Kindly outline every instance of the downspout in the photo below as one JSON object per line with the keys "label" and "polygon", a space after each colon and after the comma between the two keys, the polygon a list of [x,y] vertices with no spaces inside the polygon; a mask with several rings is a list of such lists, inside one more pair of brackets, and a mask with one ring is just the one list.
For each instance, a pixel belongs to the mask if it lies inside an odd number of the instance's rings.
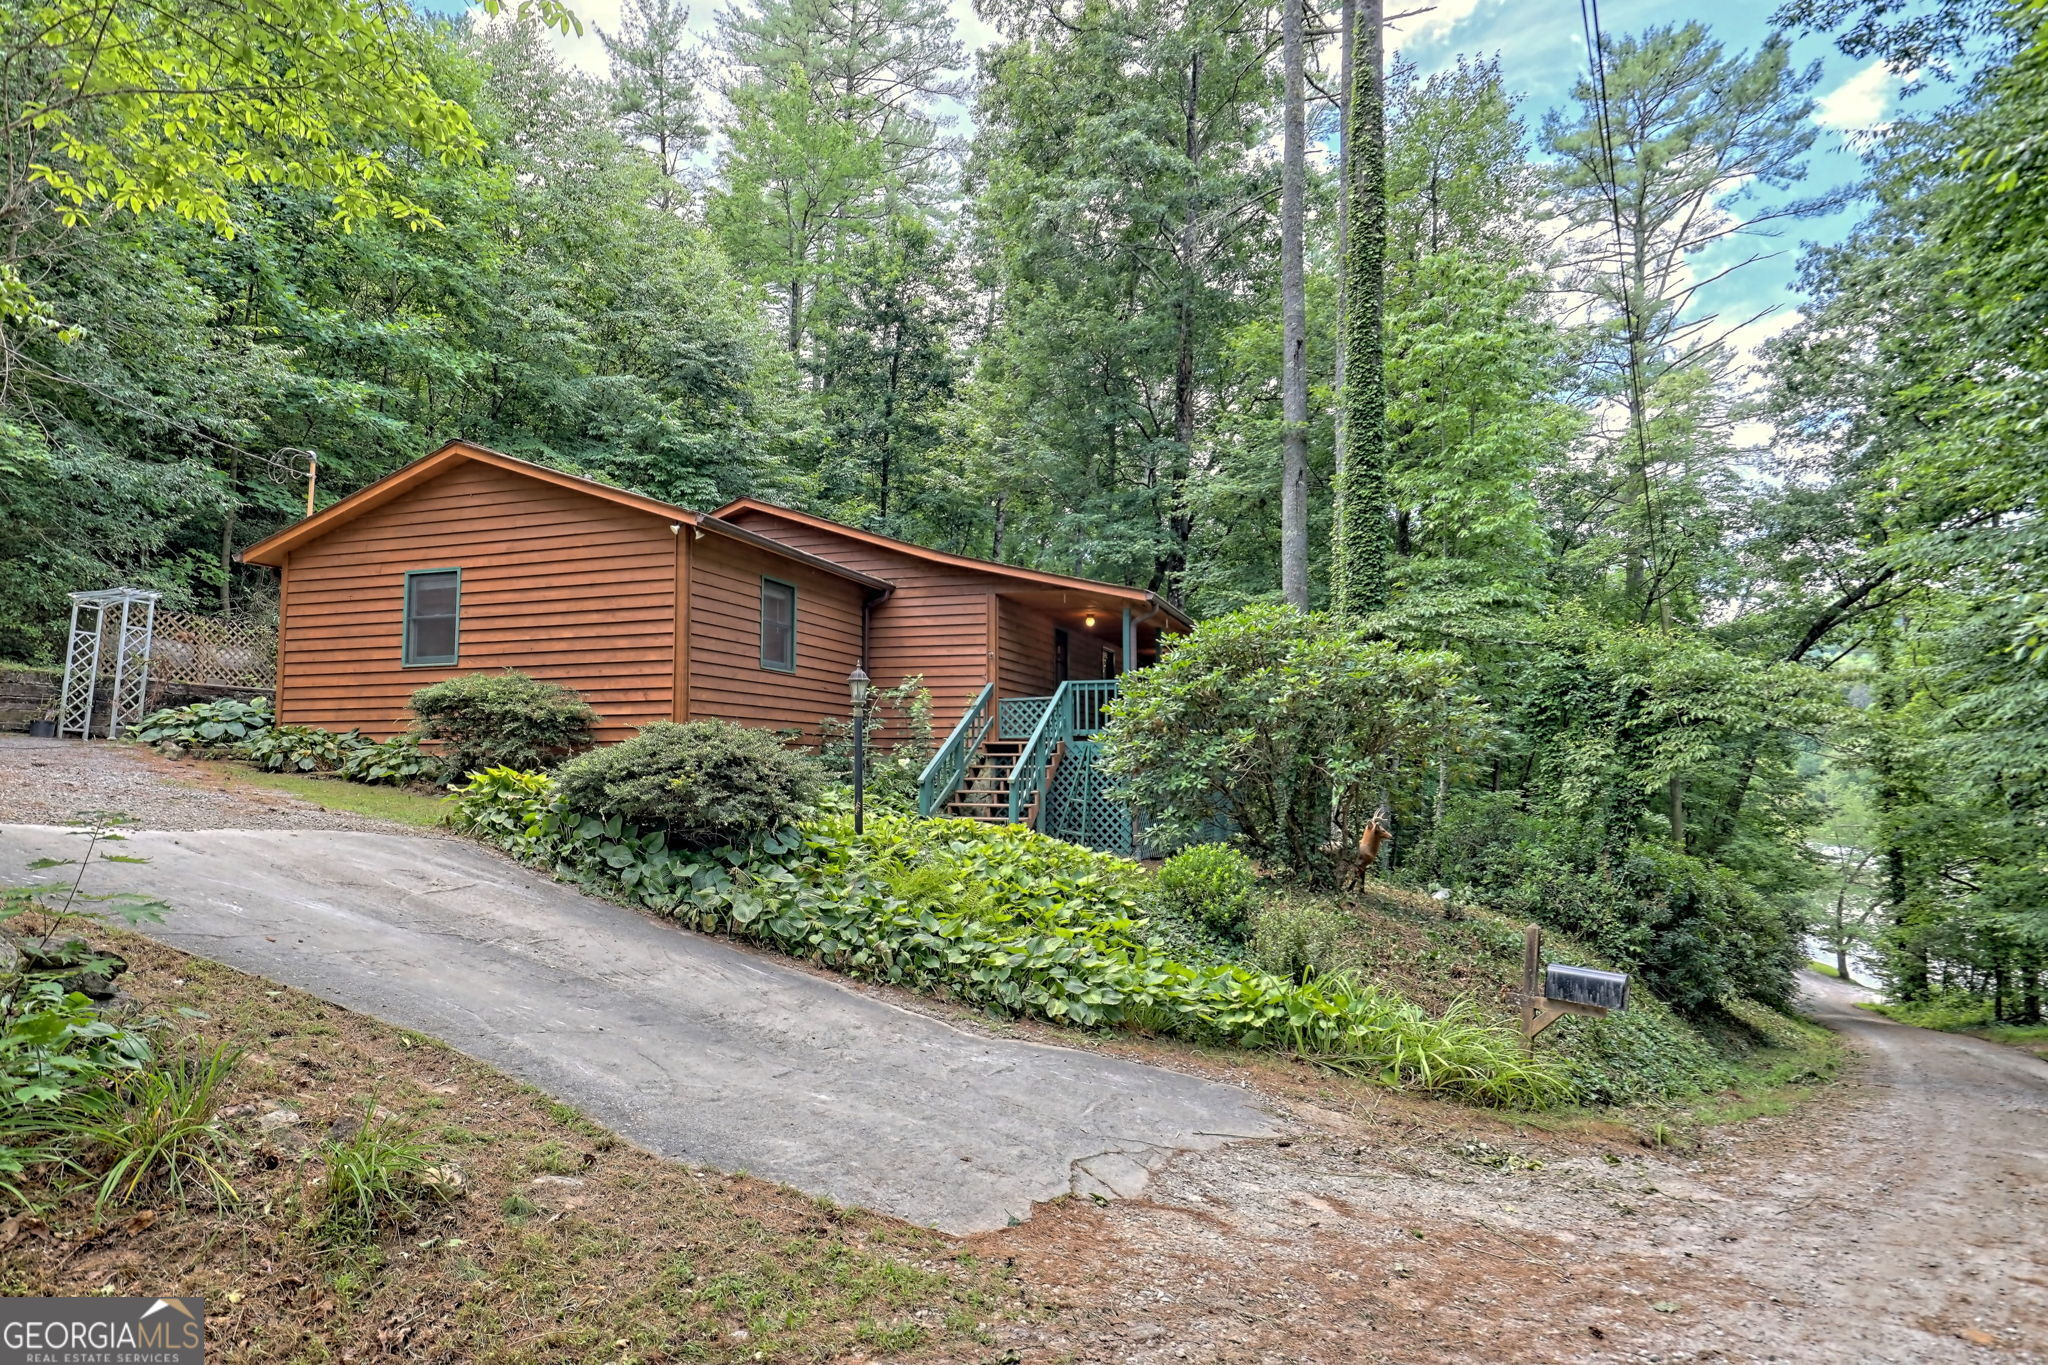
{"label": "downspout", "polygon": [[860,662],[861,669],[872,674],[871,653],[871,618],[874,607],[891,596],[894,590],[893,586],[879,589],[869,588],[863,598],[861,613]]}
{"label": "downspout", "polygon": [[1133,617],[1131,607],[1124,608],[1124,655],[1122,671],[1129,672],[1134,665],[1136,656],[1137,628],[1167,613],[1163,604],[1156,604],[1142,617]]}

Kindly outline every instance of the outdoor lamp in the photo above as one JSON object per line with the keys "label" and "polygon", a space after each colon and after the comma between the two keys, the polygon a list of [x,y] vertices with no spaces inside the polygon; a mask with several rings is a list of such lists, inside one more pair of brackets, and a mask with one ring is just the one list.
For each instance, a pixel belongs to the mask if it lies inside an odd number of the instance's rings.
{"label": "outdoor lamp", "polygon": [[856,836],[864,834],[864,746],[866,722],[866,708],[870,679],[859,664],[848,676],[847,683],[854,710],[853,725],[853,780],[855,805],[854,825]]}
{"label": "outdoor lamp", "polygon": [[1092,613],[1085,616],[1084,621],[1085,626],[1092,629],[1096,623],[1096,616]]}

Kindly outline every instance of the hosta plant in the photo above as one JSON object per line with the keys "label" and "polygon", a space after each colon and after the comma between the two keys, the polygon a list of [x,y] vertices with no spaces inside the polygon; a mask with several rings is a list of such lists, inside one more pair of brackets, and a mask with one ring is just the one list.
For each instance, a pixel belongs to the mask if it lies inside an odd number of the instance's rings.
{"label": "hosta plant", "polygon": [[317,772],[338,769],[349,757],[373,746],[371,742],[355,730],[339,733],[305,725],[274,726],[251,736],[235,747],[235,756],[268,770],[290,772]]}
{"label": "hosta plant", "polygon": [[251,700],[227,699],[159,710],[145,717],[128,730],[128,737],[142,743],[173,745],[185,749],[229,749],[272,727],[275,719],[270,699],[259,697]]}
{"label": "hosta plant", "polygon": [[420,736],[405,732],[390,739],[356,749],[343,758],[336,770],[337,775],[348,780],[363,783],[407,786],[439,783],[444,779],[449,767],[445,759],[424,749]]}

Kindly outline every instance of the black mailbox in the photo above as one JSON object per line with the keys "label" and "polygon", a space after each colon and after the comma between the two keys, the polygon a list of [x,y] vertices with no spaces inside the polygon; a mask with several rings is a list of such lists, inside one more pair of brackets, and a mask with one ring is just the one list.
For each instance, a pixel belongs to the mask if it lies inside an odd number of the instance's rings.
{"label": "black mailbox", "polygon": [[1545,995],[1549,1000],[1616,1010],[1626,1009],[1629,979],[1624,973],[1552,963],[1547,968]]}

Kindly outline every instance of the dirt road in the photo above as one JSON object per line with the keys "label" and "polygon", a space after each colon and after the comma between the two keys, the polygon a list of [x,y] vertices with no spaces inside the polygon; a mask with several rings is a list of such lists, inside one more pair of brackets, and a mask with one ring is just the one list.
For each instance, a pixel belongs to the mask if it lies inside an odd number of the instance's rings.
{"label": "dirt road", "polygon": [[1389,1099],[1344,1113],[1297,1103],[1298,1135],[1178,1160],[1141,1202],[1046,1209],[1025,1226],[984,1239],[1018,1263],[1058,1309],[1049,1325],[1021,1330],[1011,1345],[1021,1361],[1397,1362],[1401,1365],[1599,1362],[1784,1362],[1788,1365],[1915,1365],[2048,1361],[2048,1066],[2014,1049],[1901,1026],[1852,1007],[1860,992],[1808,975],[1808,1007],[1851,1039],[1862,1059],[1847,1078],[1793,1117],[1751,1120],[1691,1156],[1594,1146],[1448,1123],[1442,1108]]}
{"label": "dirt road", "polygon": [[1758,1358],[1915,1363],[1965,1357],[2048,1360],[2048,1065],[2015,1048],[1904,1026],[1853,1007],[1868,994],[1816,974],[1806,974],[1810,1012],[1851,1039],[1867,1060],[1850,1085],[1853,1101],[1831,1115],[1827,1137],[1790,1166],[1798,1184],[1767,1192],[1757,1206],[1770,1220],[1738,1245],[1750,1277],[1786,1300],[1781,1311],[1760,1313],[1738,1335]]}

